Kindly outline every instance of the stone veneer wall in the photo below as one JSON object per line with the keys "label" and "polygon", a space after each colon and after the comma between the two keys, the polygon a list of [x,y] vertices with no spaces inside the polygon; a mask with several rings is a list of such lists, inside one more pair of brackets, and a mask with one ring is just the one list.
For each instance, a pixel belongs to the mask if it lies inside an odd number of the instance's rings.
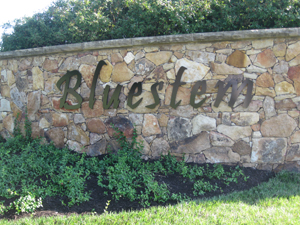
{"label": "stone veneer wall", "polygon": [[[62,147],[66,144],[77,152],[86,152],[91,155],[106,154],[108,144],[114,151],[119,147],[112,137],[111,122],[123,130],[128,137],[132,137],[133,123],[137,129],[138,139],[144,141],[143,158],[154,158],[169,151],[180,158],[185,154],[186,162],[240,164],[246,167],[255,167],[259,169],[284,169],[298,170],[300,162],[300,132],[299,128],[300,90],[300,28],[280,29],[209,33],[140,38],[84,43],[24,50],[0,53],[1,90],[0,123],[1,135],[5,137],[11,136],[14,128],[14,119],[18,113],[22,114],[22,123],[24,123],[24,110],[27,105],[29,118],[32,122],[33,136],[44,136],[48,140],[53,140],[57,147]],[[57,82],[68,70],[79,70],[82,75],[82,82],[77,91],[84,99],[80,109],[72,110],[59,109],[59,103],[62,93],[56,86]],[[232,108],[228,106],[231,88],[227,92],[218,108],[213,106],[218,90],[215,86],[219,80],[226,81],[236,79],[240,84],[244,78],[250,78],[254,83],[253,92],[254,96],[248,108],[243,108],[242,104],[245,98],[245,91],[240,95]],[[207,80],[206,103],[196,110],[189,104],[191,88],[197,80]],[[120,103],[117,109],[103,109],[102,98],[105,85],[115,88],[119,84],[124,85],[119,97]],[[182,100],[180,106],[174,109],[169,106],[173,83],[178,70],[182,66],[188,67],[181,80],[187,83],[180,87],[177,94],[177,101]],[[143,93],[136,99],[144,98],[140,106],[133,110],[126,106],[128,92],[134,82],[143,82]],[[97,101],[92,111],[88,105],[91,84],[96,66],[101,59],[109,65],[103,67],[99,76],[95,93]],[[153,102],[150,86],[157,81],[164,81],[163,89],[159,91],[160,103],[154,110],[145,107]],[[68,104],[76,104],[76,99],[69,94]]]}

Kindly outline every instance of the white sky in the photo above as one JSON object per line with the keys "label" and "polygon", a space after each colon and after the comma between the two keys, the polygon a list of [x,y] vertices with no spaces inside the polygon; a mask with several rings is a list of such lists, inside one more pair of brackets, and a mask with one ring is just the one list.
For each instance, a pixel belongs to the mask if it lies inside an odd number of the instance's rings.
{"label": "white sky", "polygon": [[21,18],[25,16],[31,16],[35,13],[44,11],[50,6],[52,2],[55,2],[55,0],[0,0],[0,39],[3,32],[2,26],[4,23],[11,22],[15,19]]}

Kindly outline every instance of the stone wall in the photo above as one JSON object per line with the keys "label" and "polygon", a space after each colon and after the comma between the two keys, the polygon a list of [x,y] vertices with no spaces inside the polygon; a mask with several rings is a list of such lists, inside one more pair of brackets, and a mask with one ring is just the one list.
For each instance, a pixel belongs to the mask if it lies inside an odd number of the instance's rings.
{"label": "stone wall", "polygon": [[[106,41],[49,47],[0,53],[1,90],[0,121],[1,135],[6,138],[12,135],[15,117],[19,112],[21,123],[24,123],[24,112],[27,105],[29,118],[32,122],[33,136],[42,136],[54,142],[56,146],[61,147],[68,144],[70,148],[78,152],[84,152],[93,156],[106,153],[109,145],[114,152],[118,150],[118,143],[112,138],[113,131],[111,123],[123,131],[128,138],[132,137],[134,125],[138,134],[138,139],[144,143],[143,158],[155,158],[170,152],[179,158],[184,156],[187,162],[238,164],[247,167],[254,167],[259,169],[278,170],[283,169],[298,170],[300,162],[300,136],[299,123],[300,97],[300,28],[280,29],[179,35]],[[60,107],[60,100],[65,87],[60,90],[56,85],[60,78],[71,70],[78,70],[82,76],[81,85],[76,91],[84,98],[80,108],[71,110]],[[253,82],[253,97],[248,107],[243,108],[247,87],[241,93],[232,107],[227,106],[231,96],[232,87],[228,89],[219,106],[214,106],[218,91],[217,82],[235,80],[240,85],[246,77]],[[119,83],[122,85],[118,108],[104,109],[102,100],[105,87],[110,86],[109,99]],[[207,97],[205,103],[200,108],[193,108],[190,103],[191,90],[197,81],[205,80],[207,85],[205,94],[196,97],[197,102]],[[127,106],[128,93],[135,82],[142,82],[142,94],[133,98],[133,103],[143,98],[140,105],[134,109]],[[183,73],[181,81],[186,83],[178,87],[176,102],[181,101],[177,108],[170,107],[173,85],[179,70],[182,66],[187,68]],[[89,100],[93,79],[97,64],[102,60],[107,64],[101,69],[95,91],[96,100],[92,110],[89,106]],[[153,109],[145,107],[155,102],[150,87],[155,83],[163,81],[163,87],[158,92],[160,103]],[[78,104],[75,97],[69,93],[66,102],[70,105]],[[73,76],[69,86],[74,87],[76,80]]]}

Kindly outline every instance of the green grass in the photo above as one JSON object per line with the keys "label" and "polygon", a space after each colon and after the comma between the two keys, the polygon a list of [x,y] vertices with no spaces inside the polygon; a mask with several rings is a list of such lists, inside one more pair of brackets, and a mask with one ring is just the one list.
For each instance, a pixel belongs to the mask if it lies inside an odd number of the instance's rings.
{"label": "green grass", "polygon": [[299,212],[300,206],[300,174],[286,172],[282,172],[265,183],[246,191],[232,193],[228,195],[206,199],[198,200],[165,207],[153,207],[137,211],[114,213],[106,213],[99,215],[74,215],[67,217],[65,216],[33,218],[25,218],[15,221],[2,220],[0,224],[300,224],[300,216]]}

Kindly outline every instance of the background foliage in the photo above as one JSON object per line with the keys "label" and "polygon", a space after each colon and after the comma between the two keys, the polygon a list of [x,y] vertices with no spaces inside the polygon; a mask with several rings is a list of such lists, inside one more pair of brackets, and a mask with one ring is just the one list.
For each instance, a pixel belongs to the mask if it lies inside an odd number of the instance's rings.
{"label": "background foliage", "polygon": [[300,26],[300,4],[299,0],[56,0],[45,12],[36,14],[32,16],[16,20],[13,25],[9,24],[4,25],[7,27],[12,26],[14,30],[12,34],[2,34],[1,51],[5,51],[63,44],[112,39],[150,36],[191,33],[271,28],[294,27]]}

